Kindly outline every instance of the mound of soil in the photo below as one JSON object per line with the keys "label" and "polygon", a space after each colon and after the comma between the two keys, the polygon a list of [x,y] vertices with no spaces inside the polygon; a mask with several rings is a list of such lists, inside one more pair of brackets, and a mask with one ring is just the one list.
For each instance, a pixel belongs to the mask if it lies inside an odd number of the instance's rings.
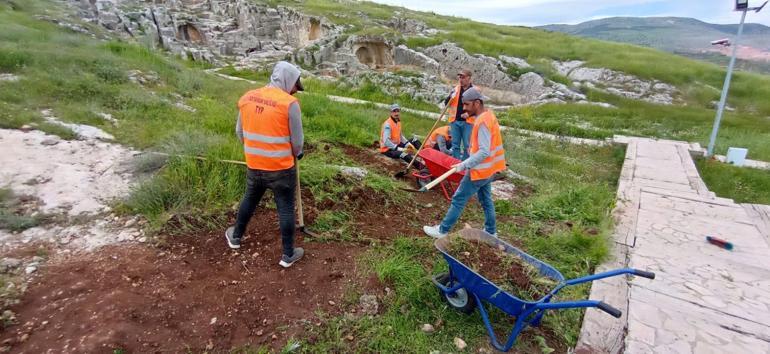
{"label": "mound of soil", "polygon": [[167,245],[157,248],[140,245],[106,247],[97,252],[51,264],[40,271],[44,274],[32,284],[19,305],[12,309],[21,320],[20,325],[11,327],[0,333],[3,343],[12,345],[13,352],[111,352],[114,348],[130,352],[187,352],[220,351],[247,345],[265,345],[275,349],[282,347],[290,337],[299,336],[306,326],[319,324],[318,311],[334,315],[340,313],[343,294],[347,288],[367,281],[358,279],[354,259],[364,248],[346,243],[308,243],[298,236],[297,244],[306,248],[306,257],[291,268],[283,269],[277,265],[281,251],[277,220],[274,210],[259,209],[239,251],[227,249],[222,230],[193,235],[169,237]]}
{"label": "mound of soil", "polygon": [[513,253],[507,253],[502,246],[496,248],[484,242],[466,239],[454,233],[451,237],[447,252],[455,258],[503,290],[524,300],[538,300],[550,292],[557,283],[552,279],[541,275],[537,269]]}

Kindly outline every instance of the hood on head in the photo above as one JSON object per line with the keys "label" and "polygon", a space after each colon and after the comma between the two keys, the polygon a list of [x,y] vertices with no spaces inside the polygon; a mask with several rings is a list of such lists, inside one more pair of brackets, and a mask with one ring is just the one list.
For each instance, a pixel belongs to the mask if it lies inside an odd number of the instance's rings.
{"label": "hood on head", "polygon": [[284,61],[279,61],[274,67],[270,79],[270,85],[281,89],[287,93],[291,93],[291,91],[300,76],[300,70],[293,65]]}

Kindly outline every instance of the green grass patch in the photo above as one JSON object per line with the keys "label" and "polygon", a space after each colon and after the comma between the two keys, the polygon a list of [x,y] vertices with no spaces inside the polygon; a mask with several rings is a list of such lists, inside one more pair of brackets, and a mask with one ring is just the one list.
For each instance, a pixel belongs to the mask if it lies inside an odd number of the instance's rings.
{"label": "green grass patch", "polygon": [[20,203],[20,199],[9,188],[0,188],[0,228],[14,232],[19,232],[39,225],[44,222],[44,217],[41,215],[37,216],[25,215],[18,207]]}
{"label": "green grass patch", "polygon": [[770,204],[770,171],[744,167],[739,167],[713,160],[707,159],[697,159],[696,164],[701,177],[704,181],[709,189],[715,193],[720,197],[732,199],[737,203]]}
{"label": "green grass patch", "polygon": [[[713,123],[715,110],[704,107],[684,107],[657,105],[639,101],[625,99],[591,90],[588,95],[591,100],[613,103],[618,108],[607,108],[590,105],[564,104],[552,104],[534,107],[521,107],[512,109],[497,115],[502,124],[524,129],[547,132],[560,135],[599,139],[611,137],[616,134],[622,135],[652,137],[698,142],[705,146],[708,142]],[[755,159],[770,160],[770,146],[765,143],[770,137],[770,119],[762,118],[748,114],[736,112],[726,112],[723,118],[716,146],[717,153],[724,154],[729,146],[739,146],[749,148]]]}

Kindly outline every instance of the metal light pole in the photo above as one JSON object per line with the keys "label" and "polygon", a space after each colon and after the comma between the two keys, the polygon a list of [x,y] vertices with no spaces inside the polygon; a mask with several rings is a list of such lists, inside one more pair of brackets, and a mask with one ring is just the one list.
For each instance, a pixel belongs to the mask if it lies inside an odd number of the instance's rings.
{"label": "metal light pole", "polygon": [[736,0],[736,10],[742,12],[742,15],[736,39],[732,44],[733,46],[732,53],[728,68],[717,111],[713,128],[711,133],[707,151],[707,156],[713,156],[715,142],[721,121],[728,93],[734,67],[738,45],[743,32],[743,28],[747,12],[750,11],[754,11],[758,13],[767,4],[767,0],[762,6],[751,8],[748,7],[748,0]]}

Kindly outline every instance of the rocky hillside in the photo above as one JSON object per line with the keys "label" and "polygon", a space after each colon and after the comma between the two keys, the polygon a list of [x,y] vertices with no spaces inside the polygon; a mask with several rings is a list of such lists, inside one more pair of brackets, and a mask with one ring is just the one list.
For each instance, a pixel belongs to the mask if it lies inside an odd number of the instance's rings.
{"label": "rocky hillside", "polygon": [[[436,36],[449,32],[407,15],[406,10],[393,10],[387,18],[375,18],[359,11],[355,13],[362,25],[320,15],[313,9],[314,2],[293,6],[262,4],[245,0],[166,0],[149,3],[135,0],[68,0],[69,4],[76,8],[80,17],[97,24],[117,35],[163,49],[198,62],[205,62],[217,66],[232,66],[237,69],[264,70],[277,60],[291,60],[313,74],[327,78],[345,78],[353,83],[372,82],[388,93],[407,93],[414,98],[436,103],[446,95],[457,71],[465,67],[474,69],[474,83],[482,88],[499,105],[515,105],[571,102],[609,105],[601,102],[590,102],[581,87],[587,87],[627,97],[662,104],[671,104],[681,101],[677,87],[655,80],[647,80],[625,73],[602,68],[591,68],[581,62],[541,61],[539,70],[524,59],[503,54],[492,56],[468,51],[456,43],[440,40]],[[426,40],[435,42],[425,46],[408,46],[410,40]]]}
{"label": "rocky hillside", "polygon": [[[379,92],[380,101],[406,97],[424,108],[431,108],[445,96],[455,81],[455,73],[462,68],[473,68],[475,81],[501,110],[516,106],[559,104],[577,104],[611,108],[639,102],[710,110],[717,99],[724,75],[719,67],[640,47],[593,40],[536,29],[488,24],[372,3],[346,0],[307,0],[288,3],[264,0],[156,0],[151,2],[135,0],[62,0],[75,15],[72,21],[52,20],[69,30],[120,38],[141,43],[235,75],[266,72],[276,60],[289,60],[301,66],[311,76],[334,88],[329,93],[340,94],[340,88],[365,88]],[[731,105],[738,112],[762,116],[770,115],[770,101],[759,99],[770,94],[770,79],[764,76],[737,75],[731,94]]]}

